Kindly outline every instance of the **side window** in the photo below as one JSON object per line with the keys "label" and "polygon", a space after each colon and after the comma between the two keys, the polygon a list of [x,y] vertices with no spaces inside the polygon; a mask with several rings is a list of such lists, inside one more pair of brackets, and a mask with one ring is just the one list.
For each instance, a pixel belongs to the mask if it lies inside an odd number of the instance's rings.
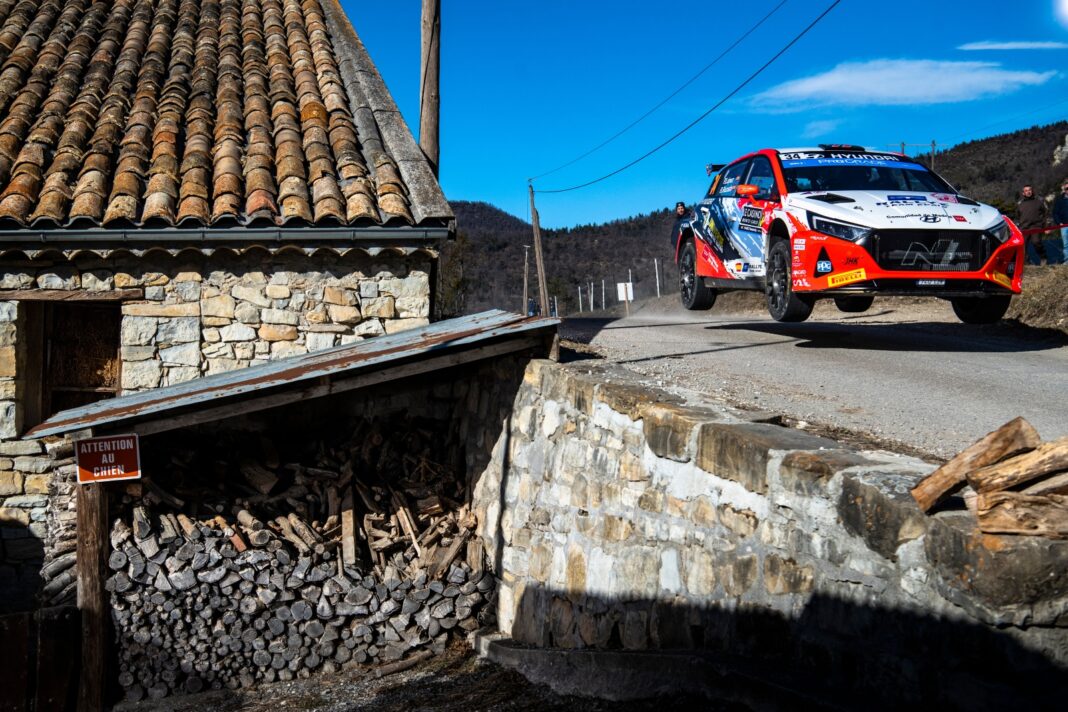
{"label": "side window", "polygon": [[749,165],[749,161],[743,161],[729,167],[724,170],[716,195],[719,197],[734,197],[737,186],[742,183],[742,178]]}
{"label": "side window", "polygon": [[761,190],[753,198],[760,200],[770,200],[775,192],[775,179],[770,161],[765,156],[758,156],[752,160],[751,167],[748,177],[745,182],[756,186]]}

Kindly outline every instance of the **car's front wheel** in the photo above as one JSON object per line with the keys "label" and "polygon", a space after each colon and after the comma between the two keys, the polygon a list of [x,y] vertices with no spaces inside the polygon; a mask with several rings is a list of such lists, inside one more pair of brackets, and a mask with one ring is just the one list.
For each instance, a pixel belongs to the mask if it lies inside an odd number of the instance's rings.
{"label": "car's front wheel", "polygon": [[806,320],[812,312],[814,301],[811,297],[800,296],[793,292],[789,243],[781,239],[773,245],[769,253],[765,292],[768,310],[773,319],[780,322],[801,322]]}
{"label": "car's front wheel", "polygon": [[683,247],[678,262],[679,269],[680,293],[682,304],[687,310],[708,310],[715,304],[717,294],[715,290],[705,286],[702,279],[696,274],[696,250],[693,240],[689,239]]}
{"label": "car's front wheel", "polygon": [[870,309],[874,301],[874,297],[866,296],[846,296],[842,297],[834,297],[835,306],[842,312],[849,313],[860,313],[865,312]]}
{"label": "car's front wheel", "polygon": [[960,297],[951,299],[951,304],[956,315],[962,322],[970,324],[987,324],[994,323],[1003,318],[1010,305],[1011,297],[1002,295],[989,297]]}

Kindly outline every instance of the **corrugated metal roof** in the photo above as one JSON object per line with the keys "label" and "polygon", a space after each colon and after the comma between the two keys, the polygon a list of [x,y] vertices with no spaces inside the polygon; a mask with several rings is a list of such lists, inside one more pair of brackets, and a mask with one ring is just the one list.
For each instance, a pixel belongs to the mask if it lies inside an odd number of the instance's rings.
{"label": "corrugated metal roof", "polygon": [[462,351],[477,344],[486,344],[540,331],[548,333],[555,329],[559,319],[526,317],[504,311],[495,310],[439,322],[424,327],[279,360],[264,365],[206,377],[173,386],[123,396],[60,412],[28,432],[25,437],[36,438],[104,426],[113,429],[118,425],[149,419],[154,420],[200,408],[212,408],[247,397],[262,395],[275,389],[343,375],[347,377],[365,372],[387,370],[397,363]]}

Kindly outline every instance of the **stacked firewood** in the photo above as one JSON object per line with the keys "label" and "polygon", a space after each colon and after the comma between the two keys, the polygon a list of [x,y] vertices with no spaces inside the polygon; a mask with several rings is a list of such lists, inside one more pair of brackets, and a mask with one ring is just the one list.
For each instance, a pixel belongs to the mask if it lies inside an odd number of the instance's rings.
{"label": "stacked firewood", "polygon": [[980,530],[987,533],[1040,535],[1051,538],[1068,538],[1068,437],[1044,444],[1036,431],[1024,418],[1016,418],[972,445],[923,480],[911,492],[923,511],[928,512],[947,496],[969,485],[964,494],[965,505],[977,516]]}
{"label": "stacked firewood", "polygon": [[[125,515],[112,522],[108,583],[118,644],[119,681],[130,700],[292,678],[351,664],[390,663],[443,651],[451,633],[478,629],[494,594],[494,578],[484,570],[481,542],[473,533],[477,520],[463,503],[465,485],[458,469],[444,464],[439,435],[406,420],[386,425],[365,424],[342,443],[312,442],[304,462],[281,463],[268,437],[258,443],[256,460],[223,444],[208,454],[202,444],[196,455],[170,459],[170,478],[157,477],[130,488]],[[399,431],[404,436],[385,439],[382,431]]]}

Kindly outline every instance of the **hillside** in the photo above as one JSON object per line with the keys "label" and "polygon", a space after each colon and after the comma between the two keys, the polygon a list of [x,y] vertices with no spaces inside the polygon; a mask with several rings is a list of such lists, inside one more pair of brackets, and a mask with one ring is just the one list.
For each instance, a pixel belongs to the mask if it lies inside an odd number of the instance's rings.
{"label": "hillside", "polygon": [[[608,307],[614,303],[614,282],[626,280],[628,268],[633,272],[636,299],[656,296],[654,258],[659,260],[662,293],[674,292],[676,276],[669,236],[673,218],[670,209],[595,225],[583,225],[568,229],[542,231],[550,294],[556,295],[563,315],[577,309],[577,287],[593,280],[599,309],[601,280],[605,280]],[[521,310],[524,245],[532,245],[532,229],[525,221],[484,202],[455,201],[451,203],[458,220],[458,241],[445,251],[443,273],[446,282],[443,302],[450,313],[468,313],[492,307]],[[967,195],[1010,212],[1022,185],[1031,182],[1039,195],[1050,196],[1068,174],[1068,158],[1055,165],[1054,153],[1066,143],[1068,120],[958,145],[936,155],[936,170]],[[531,295],[535,294],[533,249],[530,251]]]}

